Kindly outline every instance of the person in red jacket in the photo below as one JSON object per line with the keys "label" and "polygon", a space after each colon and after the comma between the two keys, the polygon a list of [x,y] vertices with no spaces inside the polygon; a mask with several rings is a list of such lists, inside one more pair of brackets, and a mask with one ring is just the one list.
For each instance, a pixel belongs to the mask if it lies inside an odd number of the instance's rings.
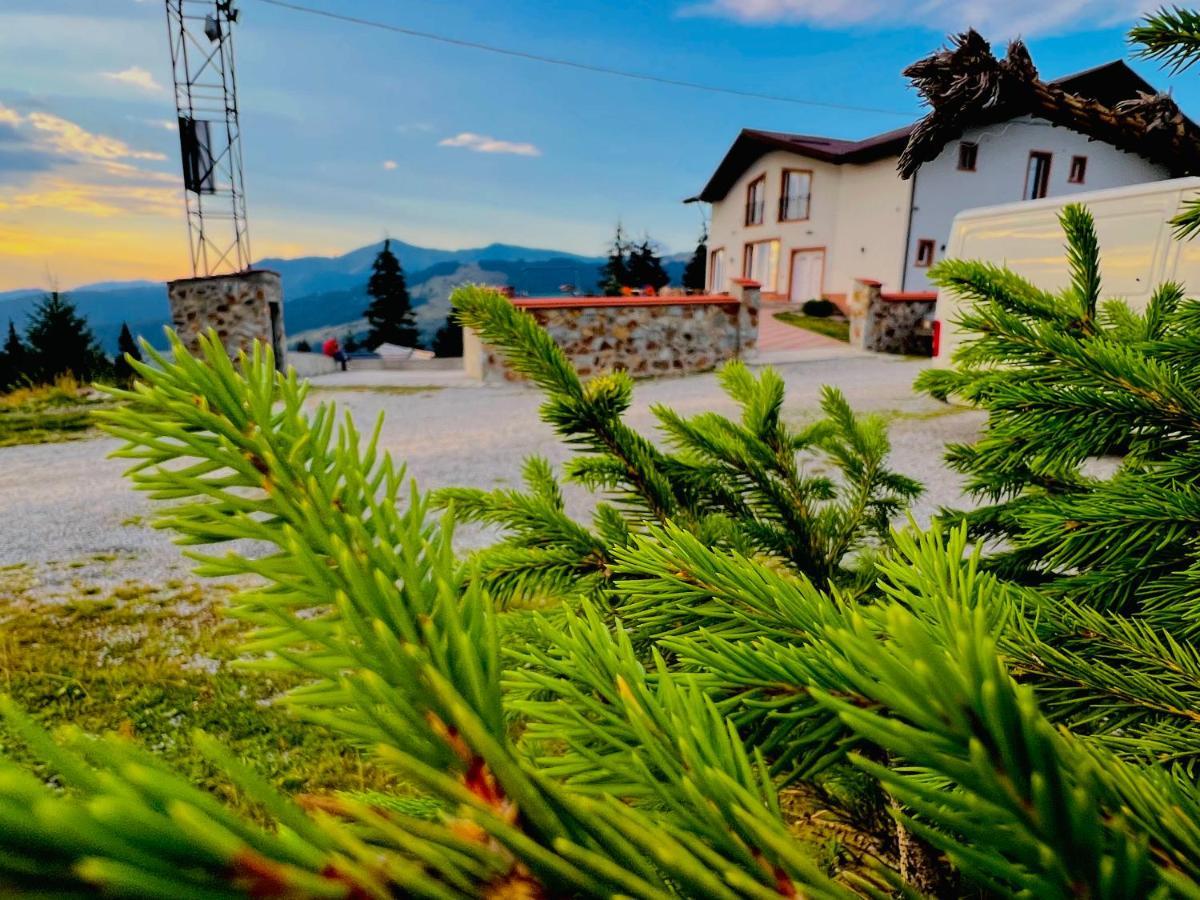
{"label": "person in red jacket", "polygon": [[322,347],[323,354],[339,363],[342,371],[347,371],[347,357],[336,337],[331,337],[325,341]]}

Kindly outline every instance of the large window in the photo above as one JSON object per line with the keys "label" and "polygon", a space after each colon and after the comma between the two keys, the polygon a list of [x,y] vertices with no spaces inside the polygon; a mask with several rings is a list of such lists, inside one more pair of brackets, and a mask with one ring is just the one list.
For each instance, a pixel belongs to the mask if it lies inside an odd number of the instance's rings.
{"label": "large window", "polygon": [[812,174],[810,170],[785,169],[783,173],[780,198],[779,221],[792,221],[805,220],[809,218],[812,178]]}
{"label": "large window", "polygon": [[758,281],[764,293],[774,293],[776,289],[780,248],[780,240],[774,239],[747,243],[744,250],[743,265],[743,277]]}
{"label": "large window", "polygon": [[1031,151],[1029,158],[1024,197],[1028,199],[1039,199],[1048,196],[1049,179],[1052,155],[1048,152],[1038,151]]}
{"label": "large window", "polygon": [[747,226],[763,224],[765,211],[766,175],[764,174],[750,183],[747,189],[747,195],[745,217],[745,222]]}
{"label": "large window", "polygon": [[725,248],[716,248],[710,252],[709,267],[709,291],[714,294],[722,293],[727,290]]}

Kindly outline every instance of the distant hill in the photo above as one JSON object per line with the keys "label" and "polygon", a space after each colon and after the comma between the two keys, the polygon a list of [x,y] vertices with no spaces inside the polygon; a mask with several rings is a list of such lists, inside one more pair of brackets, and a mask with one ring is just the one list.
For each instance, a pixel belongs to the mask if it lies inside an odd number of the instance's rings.
{"label": "distant hill", "polygon": [[[421,247],[393,239],[392,246],[403,264],[422,335],[429,340],[449,313],[449,295],[460,283],[475,282],[512,286],[521,296],[555,295],[566,285],[581,293],[594,293],[603,258],[495,243],[483,247],[452,251]],[[361,317],[366,305],[365,289],[372,263],[383,242],[378,242],[335,257],[266,258],[254,266],[280,272],[285,298],[285,328],[291,340],[304,333],[338,333],[361,326]],[[114,351],[122,322],[128,322],[132,331],[161,346],[163,328],[169,321],[165,284],[145,281],[88,284],[67,292],[110,353]],[[10,317],[21,330],[30,311],[44,292],[38,290],[0,291],[0,329],[6,329]],[[688,255],[682,254],[663,259],[674,284],[679,282]]]}

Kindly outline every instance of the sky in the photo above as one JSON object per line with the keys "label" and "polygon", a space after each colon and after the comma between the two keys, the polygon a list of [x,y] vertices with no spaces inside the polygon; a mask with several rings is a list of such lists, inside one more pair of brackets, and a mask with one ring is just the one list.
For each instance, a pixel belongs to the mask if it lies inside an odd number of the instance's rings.
{"label": "sky", "polygon": [[[1150,3],[1121,0],[608,0],[296,0],[308,5],[456,38],[664,77],[876,111],[871,112],[716,94],[541,64],[324,19],[253,0],[242,0],[235,42],[250,230],[253,256],[336,255],[388,236],[425,246],[457,248],[500,242],[601,255],[619,220],[633,236],[650,235],[669,253],[691,250],[701,229],[704,207],[680,202],[700,190],[741,127],[856,138],[902,126],[922,114],[917,98],[899,74],[904,66],[938,48],[949,33],[973,25],[1000,49],[1012,36],[1024,37],[1043,76],[1056,77],[1129,55],[1124,35]],[[0,290],[190,275],[164,9],[161,0],[0,0]],[[1200,72],[1170,77],[1155,64],[1130,61],[1154,85],[1172,90],[1186,112],[1200,116]]]}

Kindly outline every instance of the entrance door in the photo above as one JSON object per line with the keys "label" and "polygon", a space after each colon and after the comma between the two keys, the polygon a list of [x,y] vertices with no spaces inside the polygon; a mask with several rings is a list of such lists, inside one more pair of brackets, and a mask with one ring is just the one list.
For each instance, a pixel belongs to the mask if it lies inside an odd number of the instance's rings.
{"label": "entrance door", "polygon": [[818,299],[822,298],[825,253],[823,248],[794,250],[791,257],[791,270],[789,300],[794,303],[802,303],[811,299]]}

